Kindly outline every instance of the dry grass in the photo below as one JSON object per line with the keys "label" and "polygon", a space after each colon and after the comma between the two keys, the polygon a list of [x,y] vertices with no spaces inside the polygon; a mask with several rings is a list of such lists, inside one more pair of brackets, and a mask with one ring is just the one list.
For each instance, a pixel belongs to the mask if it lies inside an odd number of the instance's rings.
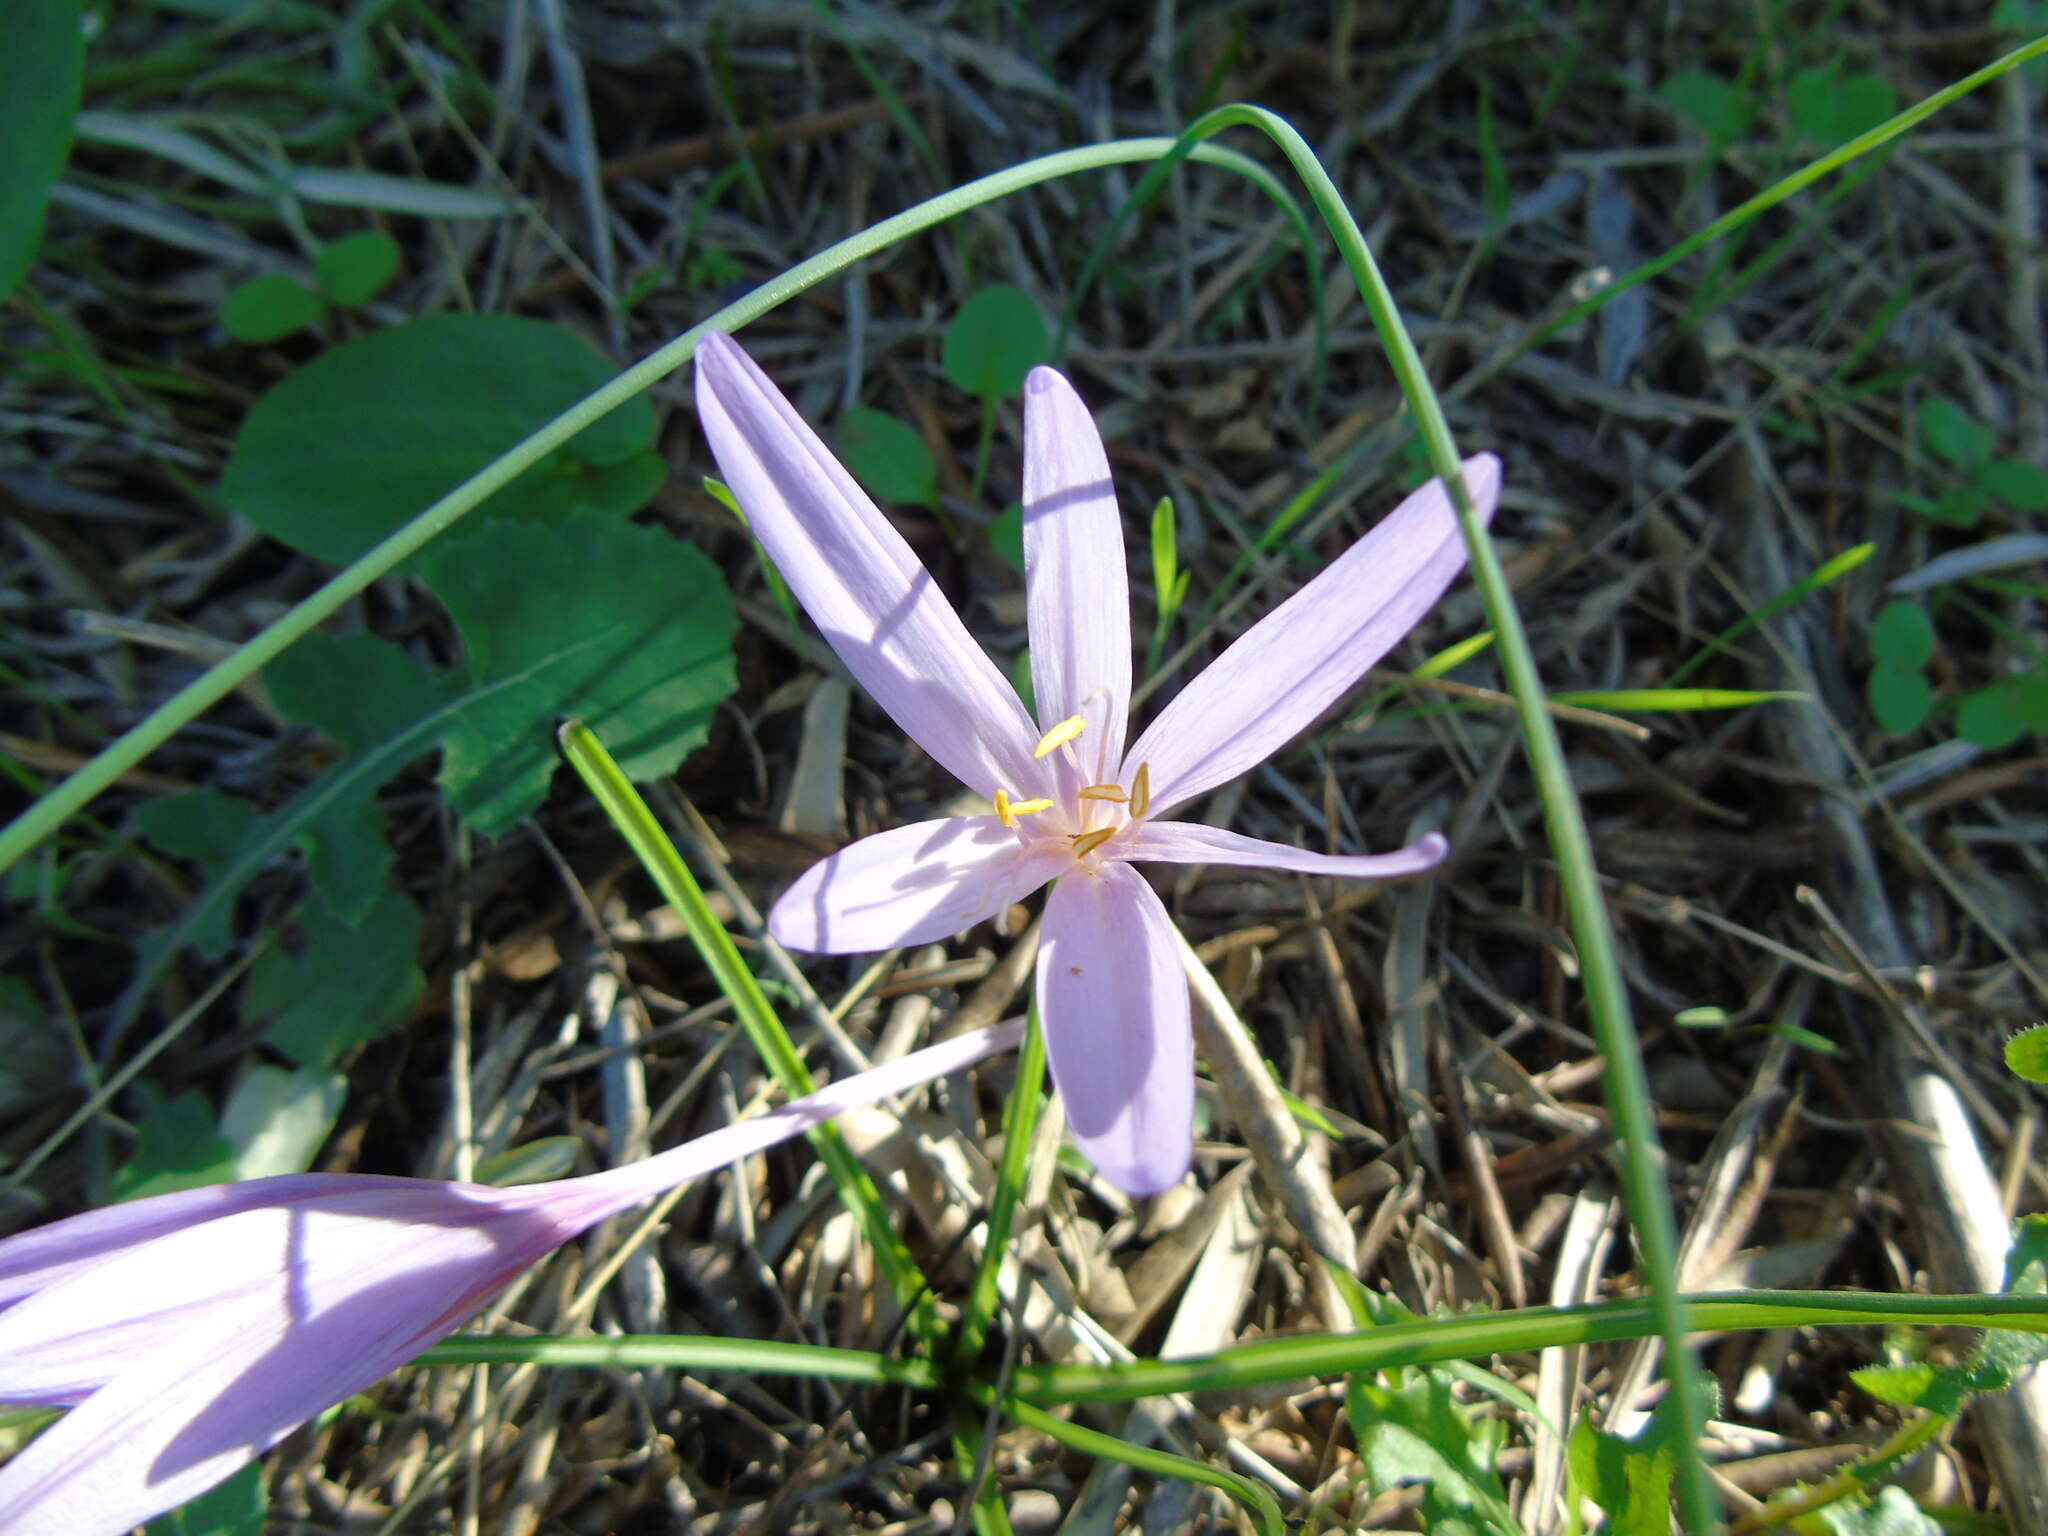
{"label": "dry grass", "polygon": [[[1671,1159],[1691,1287],[1985,1285],[1956,1182],[1981,1176],[2007,1214],[2044,1205],[2035,1101],[1997,1070],[2000,1037],[2042,1008],[2041,761],[2029,752],[1921,751],[1875,732],[1860,693],[1863,628],[1887,581],[1941,547],[1892,494],[1927,477],[1912,410],[1928,389],[1958,397],[2036,463],[2048,446],[2028,88],[1967,99],[1841,201],[1811,195],[1762,222],[1743,259],[1785,237],[1778,261],[1690,325],[1707,257],[1536,353],[1513,347],[1601,269],[1649,257],[1795,163],[1768,111],[1718,165],[1647,94],[1678,66],[1800,63],[1806,8],[1758,44],[1747,8],[1683,25],[1621,7],[1400,17],[1395,7],[1161,9],[1159,31],[1082,6],[1036,16],[1034,41],[998,6],[932,19],[786,4],[713,14],[643,1],[572,9],[539,0],[429,26],[403,11],[372,42],[392,102],[350,141],[365,165],[519,190],[532,211],[499,227],[395,221],[409,275],[374,320],[467,304],[558,319],[628,361],[709,311],[713,292],[664,284],[619,318],[604,290],[716,247],[752,282],[940,187],[854,67],[851,40],[905,99],[950,183],[1077,141],[1174,129],[1209,100],[1261,100],[1301,126],[1359,210],[1468,445],[1500,451],[1510,471],[1498,532],[1547,682],[1559,690],[1653,685],[1756,603],[1850,543],[1878,540],[1879,559],[1714,661],[1694,682],[1810,690],[1810,703],[1562,726],[1602,865]],[[1403,668],[1480,624],[1476,598],[1457,592],[1393,660],[1383,709],[1365,687],[1325,729],[1210,802],[1208,818],[1257,835],[1366,848],[1443,826],[1457,853],[1439,879],[1378,891],[1235,870],[1173,871],[1161,889],[1255,1045],[1248,1078],[1212,1019],[1198,1180],[1142,1211],[1041,1148],[1010,1290],[1017,1347],[1045,1359],[1198,1350],[1332,1323],[1302,1233],[1355,1246],[1360,1275],[1417,1311],[1599,1298],[1637,1283],[1556,880],[1510,715],[1491,696],[1406,685]],[[9,755],[46,776],[67,767],[320,581],[320,570],[217,514],[207,494],[246,404],[313,347],[227,344],[210,316],[231,273],[287,246],[273,229],[200,204],[178,210],[187,249],[114,215],[192,188],[161,161],[87,148],[52,228],[62,259],[4,324],[20,345],[51,347],[61,321],[115,378],[105,391],[43,365],[2,384],[13,698],[4,713]],[[407,1029],[363,1051],[325,1166],[434,1175],[543,1134],[582,1134],[612,1159],[671,1142],[766,1100],[706,977],[603,821],[567,782],[529,830],[471,850],[420,775],[390,790],[406,885],[429,908],[428,999]],[[944,1531],[963,1505],[942,1404],[779,1380],[630,1374],[417,1372],[290,1441],[275,1460],[278,1530]],[[1329,397],[1309,410],[1310,297],[1280,220],[1240,181],[1191,170],[1124,240],[1081,314],[1066,365],[1105,423],[1128,514],[1176,497],[1196,592],[1229,602],[1172,656],[1166,688],[1303,579],[1304,562],[1274,557],[1217,591],[1239,548],[1319,469],[1363,445],[1295,541],[1326,560],[1392,502],[1397,393],[1348,283],[1333,275]],[[744,600],[740,693],[663,803],[672,825],[725,879],[736,932],[822,849],[946,805],[956,789],[773,612],[738,531],[696,487],[708,465],[680,379],[657,391],[674,476],[651,514],[720,558]],[[705,1332],[896,1348],[871,1264],[807,1154],[791,1150],[690,1189],[650,1220],[620,1220],[531,1276],[489,1314],[502,1329]],[[747,342],[814,421],[863,401],[917,424],[963,517],[983,517],[1015,492],[1016,419],[1000,423],[990,508],[964,506],[977,412],[939,379],[939,330],[979,282],[1019,282],[1053,314],[1130,178],[1105,174],[1032,192],[823,286],[750,330]],[[184,733],[78,824],[61,925],[21,908],[4,939],[7,965],[82,1044],[120,984],[130,943],[190,895],[186,876],[123,841],[123,806],[199,783],[271,803],[318,767],[250,689]],[[1705,1348],[1728,1404],[1712,1433],[1733,1510],[1881,1435],[1889,1414],[1846,1382],[1882,1341],[1836,1330],[1720,1338]],[[1036,930],[1016,923],[877,962],[806,959],[786,973],[800,1043],[842,1031],[870,1055],[1017,1010]],[[1090,1413],[1104,1427],[1231,1459],[1321,1529],[1404,1523],[1411,1498],[1364,1499],[1338,1395],[1305,1381],[1266,1396]],[[942,1297],[960,1296],[1010,1068],[996,1064],[922,1109],[853,1124]],[[1223,1528],[1221,1507],[1008,1432],[993,1461],[1021,1531]],[[1984,27],[1836,19],[1834,44],[1914,101],[1997,51]],[[1654,1359],[1619,1345],[1496,1362],[1560,1422],[1589,1402],[1614,1424],[1650,1400]],[[904,528],[995,653],[1023,641],[1012,573],[914,520]],[[1294,1122],[1250,1092],[1260,1054],[1345,1134],[1313,1138],[1301,1188],[1264,1180]],[[1517,1417],[1504,1463],[1533,1531],[1557,1528],[1562,1446]],[[1967,1429],[1912,1472],[1933,1498],[2003,1507],[1983,1440]],[[150,1070],[164,1088],[219,1087],[252,1042],[202,1021]],[[1486,83],[1518,220],[1487,243],[1473,119]],[[439,645],[436,613],[395,581],[358,605],[362,625]],[[1888,297],[1911,294],[1858,373],[1900,370],[1892,386],[1853,396],[1824,386]],[[501,85],[497,105],[449,102],[428,65],[458,40]],[[2003,653],[1991,628],[1945,629],[1944,685],[1986,681]],[[47,1062],[51,1107],[17,1106],[0,1148],[18,1157],[71,1107],[63,1051]],[[244,936],[288,912],[299,877],[276,868],[243,901]],[[90,1169],[84,1141],[37,1177],[53,1209],[74,1205]],[[166,10],[118,32],[134,58],[199,33]],[[766,130],[743,179],[697,216],[741,126]],[[1982,1151],[1914,1126],[1952,1092]],[[212,979],[189,962],[163,988],[160,1023]],[[1749,1026],[1794,1023],[1840,1044],[1834,1059]],[[195,111],[234,111],[233,82],[193,82]],[[1672,1016],[1710,1003],[1735,1027],[1692,1032]],[[2038,604],[2016,597],[2002,617],[2038,634]]]}

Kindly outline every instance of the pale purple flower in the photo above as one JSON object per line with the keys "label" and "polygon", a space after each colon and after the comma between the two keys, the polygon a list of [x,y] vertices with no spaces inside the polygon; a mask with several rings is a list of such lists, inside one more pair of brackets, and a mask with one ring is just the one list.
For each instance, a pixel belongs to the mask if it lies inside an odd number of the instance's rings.
{"label": "pale purple flower", "polygon": [[298,1174],[202,1188],[104,1208],[0,1241],[0,1405],[72,1409],[0,1469],[0,1530],[11,1536],[114,1536],[192,1498],[275,1444],[316,1413],[362,1390],[451,1332],[521,1271],[597,1223],[693,1178],[791,1137],[843,1112],[964,1068],[1018,1041],[1022,1024],[1010,1023],[964,1034],[647,1159],[586,1177],[513,1188],[375,1176]]}
{"label": "pale purple flower", "polygon": [[[710,334],[697,351],[697,404],[709,445],[753,532],[849,670],[930,757],[992,803],[996,814],[921,822],[864,838],[806,872],[772,909],[771,931],[796,949],[847,954],[924,943],[959,932],[1057,879],[1045,908],[1035,990],[1053,1074],[1076,1140],[1105,1176],[1134,1195],[1157,1193],[1182,1178],[1192,1157],[1193,1062],[1188,993],[1178,940],[1163,905],[1130,861],[1244,865],[1335,876],[1390,877],[1431,869],[1448,851],[1435,833],[1391,855],[1332,857],[1162,816],[1252,768],[1316,720],[1418,621],[1461,570],[1467,555],[1446,490],[1437,480],[1415,492],[1334,563],[1233,643],[1126,747],[1132,667],[1123,533],[1105,453],[1090,415],[1065,377],[1041,366],[1027,380],[1024,404],[1024,543],[1035,724],[900,535],[732,338]],[[1499,460],[1480,454],[1462,466],[1467,495],[1490,518],[1499,494]]]}

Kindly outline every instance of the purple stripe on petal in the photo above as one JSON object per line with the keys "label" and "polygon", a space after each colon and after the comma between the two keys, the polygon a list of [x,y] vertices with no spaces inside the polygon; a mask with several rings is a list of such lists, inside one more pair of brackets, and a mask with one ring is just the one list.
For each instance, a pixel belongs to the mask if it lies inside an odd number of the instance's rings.
{"label": "purple stripe on petal", "polygon": [[[1439,480],[1430,480],[1297,593],[1244,633],[1165,708],[1126,755],[1129,771],[1148,763],[1155,814],[1195,797],[1247,772],[1309,726],[1420,619],[1455,579],[1468,557],[1449,498]],[[1496,456],[1484,453],[1464,461],[1464,485],[1483,519],[1491,519],[1499,494],[1500,464]]]}
{"label": "purple stripe on petal", "polygon": [[1108,862],[1097,872],[1063,877],[1048,898],[1037,968],[1037,1000],[1053,1078],[1064,1100],[1068,1123],[1080,1148],[1109,1180],[1135,1197],[1156,1194],[1179,1182],[1192,1159],[1193,1049],[1188,990],[1170,917],[1144,878],[1128,865]]}
{"label": "purple stripe on petal", "polygon": [[1068,791],[1112,777],[1122,759],[1131,684],[1131,643],[1123,527],[1102,441],[1090,414],[1069,382],[1054,369],[1034,368],[1025,385],[1023,528],[1032,675],[1040,725],[1047,728],[1078,713],[1090,723],[1073,750],[1082,767]]}
{"label": "purple stripe on petal", "polygon": [[769,920],[770,931],[782,944],[797,950],[832,953],[860,953],[929,942],[955,934],[1031,894],[1072,861],[1063,853],[1026,855],[1016,833],[991,816],[924,821],[865,837],[806,871],[776,903]]}
{"label": "purple stripe on petal", "polygon": [[698,346],[696,388],[699,416],[715,459],[754,532],[803,606],[851,672],[906,733],[965,784],[990,797],[998,787],[1020,792],[1043,777],[1030,758],[1037,736],[1014,690],[974,640],[907,544],[769,380],[729,336],[712,332]]}
{"label": "purple stripe on petal", "polygon": [[1391,853],[1356,856],[1322,854],[1195,823],[1148,821],[1122,847],[1122,857],[1138,862],[1159,861],[1183,864],[1216,864],[1261,867],[1336,877],[1385,879],[1415,874],[1435,868],[1449,854],[1449,841],[1439,833],[1430,833],[1408,847]]}

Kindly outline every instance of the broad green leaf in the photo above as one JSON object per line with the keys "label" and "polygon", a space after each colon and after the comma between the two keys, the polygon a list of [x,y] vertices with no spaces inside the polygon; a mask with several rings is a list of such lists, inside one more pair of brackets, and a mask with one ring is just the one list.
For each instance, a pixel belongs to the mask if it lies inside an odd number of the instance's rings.
{"label": "broad green leaf", "polygon": [[1933,691],[1922,673],[1880,663],[1872,668],[1866,683],[1867,698],[1879,726],[1891,735],[1908,735],[1925,722],[1933,707]]}
{"label": "broad green leaf", "polygon": [[2048,472],[2031,463],[2016,459],[1996,458],[1983,465],[1976,475],[1977,482],[1996,499],[2016,512],[2048,512]]}
{"label": "broad green leaf", "polygon": [[1051,359],[1050,342],[1044,320],[1035,302],[1021,288],[998,283],[980,289],[965,302],[944,334],[941,359],[948,379],[962,391],[989,401],[1018,395],[1029,370]]}
{"label": "broad green leaf", "polygon": [[249,1067],[236,1084],[220,1114],[219,1133],[232,1149],[235,1179],[247,1179],[302,1172],[309,1168],[335,1123],[347,1093],[347,1079],[339,1073],[304,1067],[292,1072],[260,1062]]}
{"label": "broad green leaf", "polygon": [[1897,600],[1886,603],[1871,624],[1869,647],[1874,660],[1900,669],[1916,671],[1926,666],[1934,655],[1936,644],[1935,631],[1927,611],[1918,603]]}
{"label": "broad green leaf", "polygon": [[884,412],[859,406],[848,413],[838,429],[837,446],[844,464],[877,501],[931,507],[937,504],[936,464],[922,436],[907,424]]}
{"label": "broad green leaf", "polygon": [[242,284],[228,294],[221,311],[222,324],[230,335],[243,342],[266,343],[295,333],[317,323],[324,311],[321,299],[292,278],[281,273],[265,273]]}
{"label": "broad green leaf", "polygon": [[1676,71],[1659,86],[1656,95],[1679,117],[1701,130],[1717,146],[1741,136],[1749,122],[1751,107],[1736,84],[1694,66]]}
{"label": "broad green leaf", "polygon": [[10,8],[5,25],[7,60],[5,88],[0,88],[0,251],[0,300],[6,300],[30,268],[40,241],[49,194],[69,155],[79,104],[85,51],[79,0],[31,0],[27,5]]}
{"label": "broad green leaf", "polygon": [[[1983,1391],[2003,1390],[2023,1372],[2048,1359],[2048,1336],[2007,1329],[1987,1330],[1970,1367],[1971,1384]],[[2048,1294],[2048,1214],[2023,1217],[2017,1224],[2006,1264],[2003,1290],[2010,1295],[2041,1297]]]}
{"label": "broad green leaf", "polygon": [[2036,1083],[2048,1083],[2048,1024],[2036,1024],[2013,1035],[2005,1042],[2004,1055],[2009,1070],[2024,1080]]}
{"label": "broad green leaf", "polygon": [[[1600,1431],[1587,1417],[1576,1423],[1568,1439],[1568,1466],[1576,1489],[1610,1516],[1603,1536],[1669,1536],[1672,1486],[1680,1455],[1690,1452],[1676,1437],[1678,1416],[1668,1395],[1633,1438]],[[1702,1422],[1718,1408],[1718,1391],[1710,1378],[1699,1383]]]}
{"label": "broad green leaf", "polygon": [[1964,739],[1990,749],[2002,748],[2017,740],[2027,730],[2019,690],[2014,681],[2005,680],[1979,688],[1963,696],[1958,705],[1956,717],[1957,734]]}
{"label": "broad green leaf", "polygon": [[1954,1416],[1971,1394],[1967,1369],[1955,1366],[1939,1366],[1921,1362],[1894,1366],[1868,1366],[1852,1370],[1851,1375],[1856,1384],[1873,1397],[1896,1406]]}
{"label": "broad green leaf", "polygon": [[133,1090],[143,1109],[135,1118],[138,1140],[132,1157],[113,1175],[112,1198],[122,1201],[224,1182],[234,1177],[233,1149],[217,1130],[214,1112],[203,1095],[192,1089],[167,1100],[151,1085],[142,1081]]}
{"label": "broad green leaf", "polygon": [[[265,669],[264,677],[274,706],[288,719],[320,731],[348,755],[366,753],[415,724],[441,705],[448,689],[442,680],[428,676],[403,650],[370,636],[314,633],[281,655]],[[383,816],[375,798],[384,779],[356,784],[351,793],[332,796],[318,812],[309,816],[297,839],[307,856],[309,880],[328,911],[346,924],[356,923],[383,898],[392,861]]]}
{"label": "broad green leaf", "polygon": [[1917,417],[1921,433],[1932,450],[1950,463],[1962,469],[1976,469],[1990,458],[1996,439],[1991,429],[1976,421],[1948,399],[1937,396],[1922,400]]}
{"label": "broad green leaf", "polygon": [[1803,139],[1830,146],[1844,143],[1885,122],[1897,112],[1897,101],[1895,89],[1879,75],[1856,72],[1844,73],[1836,63],[1808,68],[1795,73],[1787,85],[1787,103],[1795,133]]}
{"label": "broad green leaf", "polygon": [[460,682],[477,694],[462,704],[445,739],[441,781],[468,823],[484,836],[500,836],[539,805],[558,761],[552,732],[557,719],[572,714],[590,727],[632,778],[645,779],[674,771],[686,754],[704,741],[712,712],[737,684],[731,643],[737,620],[721,572],[702,553],[663,531],[582,512],[553,528],[505,522],[470,529],[425,551],[420,573],[454,619],[468,655]]}
{"label": "broad green leaf", "polygon": [[1356,1377],[1347,1386],[1347,1408],[1371,1493],[1378,1494],[1403,1485],[1423,1484],[1441,1501],[1440,1515],[1465,1521],[1469,1530],[1508,1536],[1517,1530],[1493,1461],[1503,1432],[1498,1422],[1469,1412],[1454,1401],[1450,1372],[1432,1369],[1414,1372],[1402,1386],[1387,1387]]}
{"label": "broad green leaf", "polygon": [[[144,802],[133,813],[135,829],[144,839],[165,852],[199,865],[210,881],[232,862],[255,834],[263,815],[251,804],[209,786],[191,792]],[[232,898],[212,903],[189,935],[189,942],[205,958],[218,959],[231,943]]]}
{"label": "broad green leaf", "polygon": [[423,920],[419,908],[398,890],[387,888],[376,905],[355,925],[346,924],[313,900],[299,914],[295,947],[273,946],[251,966],[240,1002],[241,1018],[248,1024],[266,1023],[265,1040],[301,1066],[326,1069],[352,1048],[400,1024],[426,985],[416,960]]}
{"label": "broad green leaf", "polygon": [[[336,563],[352,559],[612,377],[614,368],[577,335],[557,325],[505,315],[443,313],[373,333],[327,351],[266,393],[250,411],[234,444],[221,489],[232,508],[292,547]],[[641,396],[601,419],[485,503],[481,516],[558,522],[576,508],[590,507],[622,517],[647,503],[666,471],[650,447],[656,426],[653,407]]]}
{"label": "broad green leaf", "polygon": [[360,306],[372,300],[396,275],[400,262],[400,251],[396,241],[382,231],[371,229],[351,234],[323,248],[315,259],[315,270],[322,292],[331,303],[346,307]]}
{"label": "broad green leaf", "polygon": [[160,1517],[146,1526],[144,1536],[262,1536],[268,1509],[262,1463],[252,1463],[179,1509]]}

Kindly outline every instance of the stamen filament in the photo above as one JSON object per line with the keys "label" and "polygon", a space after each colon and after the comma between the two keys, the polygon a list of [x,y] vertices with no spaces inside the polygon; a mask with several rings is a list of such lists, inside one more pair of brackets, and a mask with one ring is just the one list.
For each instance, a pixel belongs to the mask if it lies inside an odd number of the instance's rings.
{"label": "stamen filament", "polygon": [[1085,729],[1087,722],[1085,716],[1077,714],[1064,719],[1047,730],[1036,745],[1033,755],[1035,759],[1042,759],[1061,746],[1079,737]]}
{"label": "stamen filament", "polygon": [[1126,802],[1128,797],[1122,786],[1112,783],[1105,783],[1086,786],[1077,792],[1077,799],[1107,801],[1121,804]]}
{"label": "stamen filament", "polygon": [[1149,808],[1151,793],[1149,778],[1149,764],[1141,764],[1134,778],[1130,793],[1130,816],[1134,819],[1143,819]]}
{"label": "stamen filament", "polygon": [[1097,849],[1114,835],[1117,829],[1112,826],[1074,835],[1071,840],[1072,851],[1077,858],[1084,857]]}

